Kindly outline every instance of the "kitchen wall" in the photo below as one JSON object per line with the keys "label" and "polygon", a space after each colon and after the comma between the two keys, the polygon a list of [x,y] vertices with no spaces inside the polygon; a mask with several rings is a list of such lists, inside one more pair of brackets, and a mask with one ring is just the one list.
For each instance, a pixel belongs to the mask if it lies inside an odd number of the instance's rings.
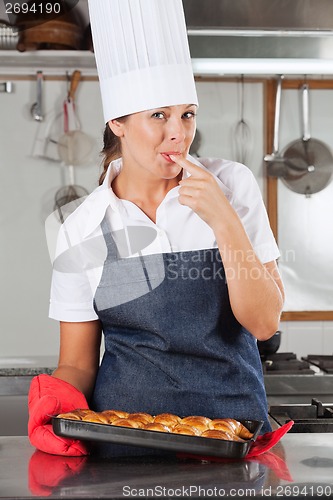
{"label": "kitchen wall", "polygon": [[[47,81],[44,85],[44,98],[45,120],[39,124],[31,118],[30,108],[35,99],[35,81],[16,80],[14,94],[0,94],[1,121],[0,126],[0,193],[1,283],[0,356],[54,355],[58,350],[58,324],[48,318],[48,309],[51,268],[45,236],[44,221],[53,210],[55,192],[68,181],[65,168],[58,162],[38,158],[46,143],[44,139],[50,136],[57,138],[61,132],[62,122],[60,113],[62,101],[66,93],[66,81]],[[202,134],[202,142],[199,151],[201,155],[235,158],[236,152],[234,137],[235,126],[240,117],[240,84],[221,82],[197,82],[200,106],[198,114],[198,128]],[[103,129],[102,111],[97,82],[84,81],[80,84],[77,95],[77,108],[83,130],[94,138],[96,143],[93,159],[88,166],[78,167],[75,172],[77,184],[91,191],[96,186],[100,169],[100,158],[98,154],[102,144],[101,140]],[[301,354],[328,352],[333,352],[333,323],[317,322],[286,322],[281,325],[283,332],[282,348]],[[262,158],[263,144],[263,89],[261,83],[246,83],[245,88],[245,117],[249,124],[251,136],[247,144],[249,151],[248,166],[253,172],[264,195],[264,183]],[[47,153],[57,159],[57,154],[53,144],[48,143]]]}
{"label": "kitchen wall", "polygon": [[[58,189],[69,181],[65,168],[58,162],[45,160],[34,156],[38,154],[46,143],[45,138],[50,135],[57,140],[62,129],[62,119],[61,114],[62,104],[67,88],[65,81],[46,81],[43,88],[45,122],[39,123],[33,120],[30,113],[30,108],[36,97],[35,81],[15,81],[13,94],[0,94],[1,123],[0,128],[0,170],[1,174],[0,189],[1,210],[0,214],[1,262],[1,285],[0,356],[50,355],[58,352],[58,323],[48,319],[49,292],[51,275],[51,265],[47,249],[44,226],[45,219],[53,210],[55,193]],[[94,137],[97,143],[94,162],[89,166],[80,167],[75,171],[76,183],[91,191],[97,184],[100,159],[97,152],[100,148],[103,125],[99,92],[96,82],[86,82],[78,87],[77,106],[83,130]],[[57,151],[51,144],[46,150],[52,157],[57,158]]]}

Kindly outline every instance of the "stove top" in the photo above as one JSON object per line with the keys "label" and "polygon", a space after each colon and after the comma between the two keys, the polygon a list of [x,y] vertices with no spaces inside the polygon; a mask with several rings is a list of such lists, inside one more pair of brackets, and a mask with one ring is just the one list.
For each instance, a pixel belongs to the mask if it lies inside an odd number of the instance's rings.
{"label": "stove top", "polygon": [[320,368],[323,372],[333,374],[333,355],[321,355],[309,354],[309,355],[301,358],[302,360]]}
{"label": "stove top", "polygon": [[[333,372],[327,371],[328,358],[333,359],[333,356],[325,356],[311,355],[298,359],[295,353],[287,352],[280,352],[267,356],[261,357],[264,375],[264,380],[267,398],[269,405],[290,404],[309,404],[312,398],[317,398],[324,403],[333,406]],[[326,371],[318,365],[323,361],[325,362]]]}
{"label": "stove top", "polygon": [[275,406],[270,406],[269,413],[272,418],[281,426],[291,420],[294,420],[294,425],[289,432],[298,433],[310,433],[308,432],[318,433],[333,432],[333,407],[324,405],[322,402],[315,398],[312,397],[311,404],[283,404]]}
{"label": "stove top", "polygon": [[316,372],[314,368],[311,365],[309,361],[303,358],[301,360],[297,358],[296,353],[286,352],[282,352],[264,356],[261,356],[263,370],[264,374],[275,375],[295,374],[306,375],[314,375]]}

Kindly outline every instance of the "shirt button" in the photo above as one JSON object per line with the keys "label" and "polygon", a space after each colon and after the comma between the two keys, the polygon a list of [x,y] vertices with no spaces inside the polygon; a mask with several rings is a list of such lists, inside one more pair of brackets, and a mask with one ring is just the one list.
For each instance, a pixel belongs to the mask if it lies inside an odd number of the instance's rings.
{"label": "shirt button", "polygon": [[160,230],[159,229],[158,234],[161,238],[162,237],[164,236],[164,231]]}

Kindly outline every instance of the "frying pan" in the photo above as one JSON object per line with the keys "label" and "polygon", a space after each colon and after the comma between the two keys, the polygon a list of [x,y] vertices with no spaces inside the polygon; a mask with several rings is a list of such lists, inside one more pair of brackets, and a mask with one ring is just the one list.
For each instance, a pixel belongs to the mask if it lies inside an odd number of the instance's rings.
{"label": "frying pan", "polygon": [[[298,193],[308,195],[318,192],[325,188],[331,180],[333,172],[333,157],[330,149],[322,141],[312,138],[310,134],[309,123],[309,86],[305,82],[302,87],[302,108],[303,130],[303,137],[288,144],[282,153],[283,160],[287,166],[287,172],[282,178],[282,182],[291,190]],[[295,170],[299,170],[298,174]],[[292,170],[289,166],[292,165]]]}
{"label": "frying pan", "polygon": [[279,140],[280,118],[281,107],[282,83],[283,75],[280,75],[277,80],[276,94],[273,141],[273,152],[264,156],[264,161],[268,162],[267,172],[269,176],[282,178],[289,175],[304,175],[304,169],[291,161],[283,156],[279,149]]}

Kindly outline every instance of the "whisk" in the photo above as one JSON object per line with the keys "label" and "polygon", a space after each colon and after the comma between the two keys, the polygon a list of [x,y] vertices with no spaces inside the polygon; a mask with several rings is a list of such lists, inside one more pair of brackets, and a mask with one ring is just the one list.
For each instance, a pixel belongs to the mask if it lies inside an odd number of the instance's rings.
{"label": "whisk", "polygon": [[242,74],[241,83],[241,116],[235,127],[234,135],[235,151],[235,157],[236,161],[245,164],[249,161],[250,153],[252,142],[252,135],[250,127],[245,120],[244,115],[244,103],[245,99],[244,94],[244,77]]}

